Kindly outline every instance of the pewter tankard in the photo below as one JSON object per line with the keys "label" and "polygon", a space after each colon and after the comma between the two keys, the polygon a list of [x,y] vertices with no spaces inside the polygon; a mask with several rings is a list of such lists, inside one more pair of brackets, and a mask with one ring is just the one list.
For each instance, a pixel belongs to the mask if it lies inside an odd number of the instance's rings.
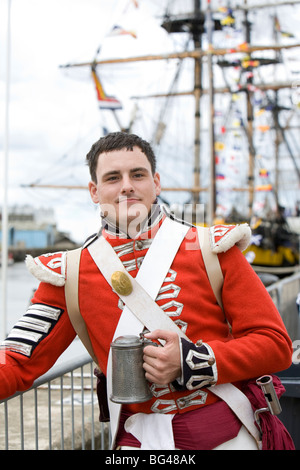
{"label": "pewter tankard", "polygon": [[145,402],[152,398],[152,394],[150,390],[149,385],[145,377],[145,372],[143,368],[143,350],[145,346],[152,343],[142,337],[131,335],[125,335],[117,338],[111,343],[112,363],[112,394],[110,398],[113,402],[124,404]]}

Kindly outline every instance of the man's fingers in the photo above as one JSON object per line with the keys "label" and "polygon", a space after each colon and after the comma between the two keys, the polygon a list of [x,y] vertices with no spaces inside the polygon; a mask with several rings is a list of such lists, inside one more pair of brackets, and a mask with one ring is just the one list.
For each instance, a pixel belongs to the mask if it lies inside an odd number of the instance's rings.
{"label": "man's fingers", "polygon": [[150,333],[146,333],[144,336],[148,339],[156,340],[160,340],[161,339],[166,341],[167,342],[171,342],[175,340],[177,341],[178,336],[177,333],[166,330],[157,329]]}
{"label": "man's fingers", "polygon": [[160,385],[169,383],[176,379],[181,373],[180,353],[179,340],[177,333],[158,329],[150,333],[145,334],[146,339],[156,340],[161,339],[165,341],[164,347],[146,346],[144,349],[144,362],[143,366],[146,373],[146,379]]}

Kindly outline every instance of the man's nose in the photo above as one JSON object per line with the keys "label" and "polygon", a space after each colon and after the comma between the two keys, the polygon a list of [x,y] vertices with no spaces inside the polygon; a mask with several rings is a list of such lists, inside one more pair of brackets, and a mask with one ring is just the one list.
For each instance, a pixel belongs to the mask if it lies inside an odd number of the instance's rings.
{"label": "man's nose", "polygon": [[124,175],[122,179],[122,185],[121,192],[124,194],[133,192],[134,190],[131,179],[129,176]]}

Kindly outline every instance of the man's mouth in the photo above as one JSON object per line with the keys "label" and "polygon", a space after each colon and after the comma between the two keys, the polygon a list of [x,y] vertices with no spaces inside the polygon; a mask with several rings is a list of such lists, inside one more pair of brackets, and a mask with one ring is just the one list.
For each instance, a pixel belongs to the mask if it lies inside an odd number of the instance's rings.
{"label": "man's mouth", "polygon": [[131,202],[135,203],[140,201],[141,200],[137,197],[132,196],[130,197],[121,196],[118,200],[118,203],[124,203],[122,202],[129,203],[133,203]]}

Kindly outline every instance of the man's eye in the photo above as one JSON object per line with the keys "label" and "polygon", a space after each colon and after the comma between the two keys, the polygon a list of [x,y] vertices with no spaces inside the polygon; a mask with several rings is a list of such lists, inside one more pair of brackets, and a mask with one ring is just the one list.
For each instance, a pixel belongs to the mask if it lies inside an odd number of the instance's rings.
{"label": "man's eye", "polygon": [[118,177],[116,176],[111,176],[107,178],[107,181],[114,181],[118,179]]}

